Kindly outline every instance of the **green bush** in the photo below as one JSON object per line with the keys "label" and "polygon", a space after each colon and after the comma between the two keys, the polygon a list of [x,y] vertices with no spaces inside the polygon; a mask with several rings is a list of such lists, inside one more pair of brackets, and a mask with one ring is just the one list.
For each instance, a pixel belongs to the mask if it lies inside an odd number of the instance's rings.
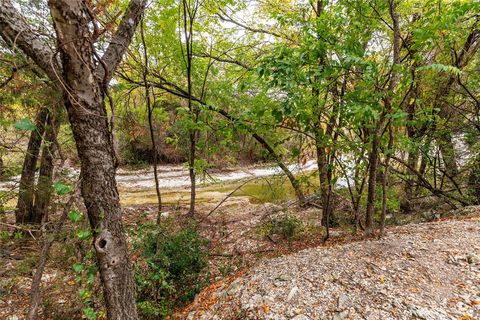
{"label": "green bush", "polygon": [[150,224],[141,226],[139,230],[139,236],[136,242],[136,247],[140,252],[142,258],[136,263],[136,273],[138,308],[144,318],[161,318],[169,315],[174,308],[182,305],[194,298],[194,297],[207,282],[207,254],[204,248],[206,241],[200,237],[194,225],[177,232],[173,232],[165,225],[159,226]]}
{"label": "green bush", "polygon": [[304,226],[302,222],[297,217],[288,215],[280,217],[276,218],[273,218],[267,222],[262,225],[259,230],[261,235],[268,236],[279,235],[289,242],[289,244],[304,230]]}

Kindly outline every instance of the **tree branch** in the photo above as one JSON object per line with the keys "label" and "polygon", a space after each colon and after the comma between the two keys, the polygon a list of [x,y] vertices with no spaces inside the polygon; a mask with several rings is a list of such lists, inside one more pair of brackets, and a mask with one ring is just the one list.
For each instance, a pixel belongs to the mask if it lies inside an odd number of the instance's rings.
{"label": "tree branch", "polygon": [[96,73],[96,77],[107,83],[111,80],[114,72],[121,61],[124,54],[130,44],[146,5],[147,0],[131,0],[119,25],[116,32],[112,38],[108,47],[101,59],[103,61],[97,66]]}
{"label": "tree branch", "polygon": [[58,61],[52,49],[43,41],[37,35],[26,22],[24,17],[22,15],[14,6],[10,0],[0,0],[0,35],[7,44],[14,50],[18,48],[20,49],[29,57],[47,74],[49,78],[55,82],[58,80],[57,74],[60,74],[60,69]]}

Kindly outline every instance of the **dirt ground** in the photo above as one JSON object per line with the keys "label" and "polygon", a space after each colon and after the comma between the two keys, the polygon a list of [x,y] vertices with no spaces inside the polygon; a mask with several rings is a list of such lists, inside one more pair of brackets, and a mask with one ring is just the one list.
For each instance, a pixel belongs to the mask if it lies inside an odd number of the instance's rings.
{"label": "dirt ground", "polygon": [[[222,290],[230,282],[246,273],[250,274],[269,261],[278,261],[284,256],[289,259],[291,253],[318,247],[311,250],[337,250],[344,252],[344,244],[362,241],[361,235],[355,235],[350,230],[338,227],[332,230],[330,239],[326,244],[322,244],[322,230],[319,225],[321,210],[314,207],[307,208],[299,208],[291,201],[282,206],[270,204],[253,204],[248,197],[235,197],[227,200],[211,214],[211,210],[216,207],[219,201],[205,202],[199,204],[196,220],[202,235],[209,240],[208,246],[212,285],[205,290],[190,308],[201,310],[205,309],[204,301],[208,300],[210,306],[216,304],[207,297],[209,292],[216,292],[215,288]],[[28,306],[30,285],[35,264],[40,251],[40,241],[26,234],[20,239],[2,239],[0,254],[0,319],[23,319]],[[53,312],[56,318],[80,319],[81,311],[78,295],[79,286],[71,267],[78,252],[72,244],[66,245],[67,239],[63,238],[52,247],[42,283],[43,301],[43,310],[40,319],[52,319]],[[299,232],[289,241],[277,233],[266,236],[262,228],[271,221],[293,216],[304,222]],[[133,206],[125,209],[124,220],[127,230],[147,221],[155,221],[156,208],[151,206]],[[165,208],[163,218],[176,221],[180,227],[186,219],[187,208],[180,205]],[[416,226],[412,225],[406,229],[390,228],[388,234],[402,234],[408,243],[415,242]],[[449,234],[452,239],[463,237],[460,227],[455,227]],[[477,215],[473,214],[468,221],[478,227]],[[189,313],[178,312],[178,318],[186,318]],[[66,237],[72,226],[67,224],[64,229]],[[292,270],[288,264],[280,268],[285,271]],[[329,263],[333,265],[338,257],[334,257]],[[190,317],[197,318],[200,314],[190,314]],[[458,246],[463,246],[468,244],[459,241]],[[216,319],[230,319],[226,315]],[[424,230],[426,226],[420,226],[418,230]],[[2,230],[11,230],[7,227],[2,226]],[[274,311],[273,305],[268,307]],[[204,315],[205,320],[211,318]],[[413,235],[410,241],[409,234]],[[468,245],[473,246],[469,241]]]}

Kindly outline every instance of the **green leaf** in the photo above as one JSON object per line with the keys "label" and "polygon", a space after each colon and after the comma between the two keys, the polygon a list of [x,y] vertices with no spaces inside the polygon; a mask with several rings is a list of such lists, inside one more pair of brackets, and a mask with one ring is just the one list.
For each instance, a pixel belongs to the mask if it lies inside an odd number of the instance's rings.
{"label": "green leaf", "polygon": [[76,236],[81,240],[86,240],[90,238],[91,234],[92,233],[88,230],[86,229],[82,229],[77,231]]}
{"label": "green leaf", "polygon": [[91,320],[96,320],[96,313],[94,309],[90,307],[86,307],[88,308],[83,308],[82,311],[86,319]]}
{"label": "green leaf", "polygon": [[16,129],[28,131],[32,131],[36,129],[36,125],[29,119],[28,118],[24,118],[15,122],[13,125]]}
{"label": "green leaf", "polygon": [[68,215],[69,220],[73,222],[77,222],[80,221],[83,215],[82,213],[74,210],[73,210],[69,212]]}
{"label": "green leaf", "polygon": [[83,264],[79,263],[75,263],[72,268],[73,268],[74,272],[76,273],[80,273],[82,272],[84,268]]}
{"label": "green leaf", "polygon": [[56,182],[53,186],[55,191],[57,195],[64,195],[70,193],[72,190],[72,186],[68,185],[66,185],[60,182]]}

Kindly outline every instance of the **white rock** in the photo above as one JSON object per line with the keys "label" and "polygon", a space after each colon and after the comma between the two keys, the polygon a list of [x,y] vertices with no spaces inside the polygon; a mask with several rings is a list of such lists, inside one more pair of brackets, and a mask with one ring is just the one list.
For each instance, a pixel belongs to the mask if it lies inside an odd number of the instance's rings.
{"label": "white rock", "polygon": [[288,295],[286,300],[287,302],[293,299],[293,298],[296,294],[298,291],[298,287],[296,286],[292,288]]}

